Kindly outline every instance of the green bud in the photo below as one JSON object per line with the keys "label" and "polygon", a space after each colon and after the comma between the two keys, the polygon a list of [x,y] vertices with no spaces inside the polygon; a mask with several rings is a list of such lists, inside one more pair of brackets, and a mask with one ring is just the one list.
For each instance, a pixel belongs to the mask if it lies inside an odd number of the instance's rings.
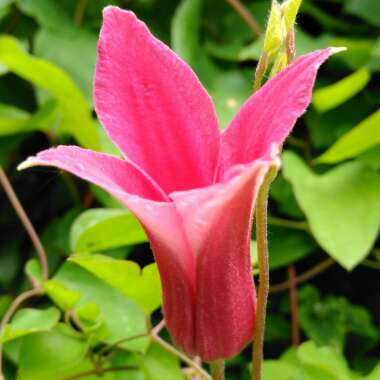
{"label": "green bud", "polygon": [[280,6],[276,0],[272,0],[272,5],[267,25],[263,49],[264,53],[266,53],[269,58],[273,56],[280,48],[282,46],[284,35],[283,37],[282,18],[282,11]]}
{"label": "green bud", "polygon": [[284,23],[285,25],[286,33],[294,26],[297,14],[299,10],[302,0],[286,0],[281,6],[281,11],[282,9]]}
{"label": "green bud", "polygon": [[288,58],[286,53],[284,52],[280,52],[277,56],[273,64],[272,69],[270,74],[270,78],[271,78],[278,73],[285,69],[288,63]]}

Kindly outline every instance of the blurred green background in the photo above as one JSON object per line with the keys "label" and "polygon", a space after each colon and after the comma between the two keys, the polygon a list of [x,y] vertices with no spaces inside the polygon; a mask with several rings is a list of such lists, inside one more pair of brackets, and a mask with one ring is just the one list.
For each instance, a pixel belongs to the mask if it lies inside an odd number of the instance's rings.
{"label": "blurred green background", "polygon": [[[25,158],[53,145],[71,143],[106,152],[118,154],[101,129],[93,109],[92,84],[102,7],[111,4],[133,10],[150,28],[155,35],[168,44],[191,65],[213,97],[221,125],[224,129],[246,98],[251,94],[254,71],[260,52],[262,39],[231,6],[232,1],[214,0],[0,0],[0,164],[7,173],[47,251],[51,280],[43,281],[33,247],[4,192],[0,189],[0,317],[4,314],[15,296],[29,287],[29,281],[41,284],[46,296],[29,301],[16,315],[0,337],[4,347],[4,372],[7,380],[63,380],[82,373],[85,380],[174,380],[194,377],[177,358],[147,337],[133,338],[147,332],[146,319],[151,314],[154,324],[162,319],[159,309],[161,293],[157,272],[145,235],[135,218],[104,192],[69,175],[52,169],[38,168],[20,173],[15,168]],[[304,0],[297,20],[296,33],[297,56],[325,46],[346,46],[348,50],[333,57],[320,70],[312,103],[284,147],[283,170],[272,186],[270,202],[269,237],[272,292],[270,296],[265,348],[264,380],[380,380],[380,246],[378,236],[380,219],[380,0]],[[248,347],[243,353],[227,363],[227,379],[249,379],[250,351]],[[263,31],[270,4],[268,0],[241,1]],[[252,266],[256,270],[255,241],[252,237]],[[289,290],[289,279],[299,284]],[[291,302],[290,294],[296,295],[297,302]],[[103,371],[117,366],[119,371]],[[165,330],[162,336],[169,339]]]}

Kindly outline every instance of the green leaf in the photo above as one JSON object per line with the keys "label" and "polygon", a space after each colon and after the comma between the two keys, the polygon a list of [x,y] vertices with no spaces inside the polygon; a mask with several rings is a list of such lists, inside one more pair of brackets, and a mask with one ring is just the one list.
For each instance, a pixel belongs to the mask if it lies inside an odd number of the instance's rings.
{"label": "green leaf", "polygon": [[175,12],[172,20],[171,31],[171,43],[173,50],[191,66],[196,72],[204,85],[208,86],[211,84],[214,77],[219,71],[212,63],[203,50],[200,45],[200,26],[203,3],[203,0],[182,0]]}
{"label": "green leaf", "polygon": [[15,2],[22,12],[30,16],[35,18],[38,23],[42,26],[49,29],[59,31],[70,29],[72,27],[72,23],[69,17],[61,3],[53,0],[35,0],[31,1],[27,0],[15,0]]}
{"label": "green leaf", "polygon": [[313,104],[320,113],[334,108],[345,102],[365,88],[371,77],[369,70],[364,67],[337,82],[333,84],[316,90],[313,96]]}
{"label": "green leaf", "polygon": [[[89,359],[85,358],[79,362],[76,362],[72,365],[63,368],[47,370],[29,370],[19,369],[17,375],[17,380],[61,380],[69,378],[84,373],[82,372],[94,371],[94,365]],[[105,373],[100,377],[97,375],[90,375],[80,378],[86,380],[119,380],[116,376],[116,374],[108,372],[109,373]],[[104,367],[106,368],[110,365],[108,363],[104,363]],[[125,374],[123,373],[128,373],[129,377],[129,371],[119,373]],[[133,380],[135,380],[128,377],[127,380]],[[126,380],[126,378],[124,377],[121,380]],[[145,380],[143,379],[137,379],[140,380]]]}
{"label": "green leaf", "polygon": [[321,163],[335,163],[350,158],[354,157],[375,146],[380,144],[380,110],[378,110],[358,124],[358,125],[349,131],[344,135],[332,146],[324,153],[317,158],[316,162]]}
{"label": "green leaf", "polygon": [[147,314],[153,312],[161,304],[161,291],[160,280],[156,264],[151,264],[145,267],[141,270],[138,264],[132,261],[120,260],[116,260],[106,256],[90,254],[73,255],[70,260],[81,266],[124,294],[129,298],[133,300],[144,309]]}
{"label": "green leaf", "polygon": [[71,228],[70,235],[71,248],[73,252],[94,252],[106,249],[146,242],[147,240],[146,234],[135,216],[125,209],[114,209],[100,208],[85,211],[75,220]]}
{"label": "green leaf", "polygon": [[22,309],[17,312],[12,319],[10,324],[6,325],[4,330],[0,337],[0,343],[4,343],[11,340],[30,334],[43,331],[49,331],[55,326],[56,326],[60,318],[59,310],[54,307],[50,307],[50,308],[43,310],[28,308]]}
{"label": "green leaf", "polygon": [[[100,327],[92,332],[96,338],[105,343],[112,344],[118,341],[136,336],[147,332],[145,312],[134,302],[125,297],[124,295],[84,269],[73,263],[70,262],[63,265],[55,277],[54,280],[62,284],[70,290],[81,294],[81,298],[75,306],[77,310],[90,302],[95,304],[99,307],[102,323]],[[149,344],[149,338],[140,338],[121,343],[119,346],[130,350],[141,351],[145,351]]]}
{"label": "green leaf", "polygon": [[94,123],[91,117],[91,113],[81,92],[67,74],[61,69],[45,60],[31,56],[25,52],[15,38],[8,36],[2,36],[0,39],[0,63],[6,65],[9,70],[26,80],[49,91],[58,101],[64,113],[64,118],[60,127],[60,131],[64,133],[70,133],[85,147],[95,149],[100,149],[99,140]]}
{"label": "green leaf", "polygon": [[220,70],[209,58],[201,48],[200,43],[200,25],[203,0],[182,0],[175,13],[172,24],[172,44],[174,51],[189,63],[196,72],[204,85],[206,86],[215,103],[216,110],[220,123],[222,129],[226,128],[229,123],[244,102],[252,92],[252,87],[251,78],[244,71],[230,70]]}
{"label": "green leaf", "polygon": [[376,0],[349,0],[344,7],[346,11],[359,17],[376,26],[380,26],[380,3]]}
{"label": "green leaf", "polygon": [[59,306],[62,310],[66,311],[74,308],[77,303],[81,297],[81,293],[78,291],[70,289],[60,282],[56,280],[52,279],[44,282],[43,287],[47,294],[52,300],[55,304]]}
{"label": "green leaf", "polygon": [[330,346],[342,352],[344,348],[347,335],[350,334],[365,338],[366,344],[360,344],[362,353],[377,341],[379,335],[371,319],[370,313],[363,307],[351,304],[346,298],[332,295],[321,297],[318,289],[312,286],[305,286],[298,292],[299,306],[299,315],[301,326],[309,338],[319,345],[324,346]]}
{"label": "green leaf", "polygon": [[292,184],[297,201],[307,217],[312,233],[319,244],[346,269],[351,270],[369,253],[376,239],[380,223],[380,177],[374,170],[359,162],[353,162],[341,165],[322,175],[317,175],[311,171],[301,159],[293,153],[287,151],[284,155],[284,175]]}
{"label": "green leaf", "polygon": [[[314,241],[303,231],[292,230],[285,228],[273,226],[269,226],[268,236],[269,254],[269,259],[270,269],[273,270],[284,267],[301,259],[314,251],[317,247]],[[252,254],[253,258],[253,265],[258,265],[256,248],[254,245],[254,250]]]}
{"label": "green leaf", "polygon": [[273,182],[270,189],[270,197],[276,201],[276,205],[279,211],[296,219],[304,219],[304,215],[302,211],[299,207],[294,196],[292,188],[289,182],[285,180],[282,174],[280,173]]}
{"label": "green leaf", "polygon": [[20,351],[19,368],[23,370],[30,371],[52,372],[71,367],[81,362],[84,358],[87,351],[87,343],[83,341],[66,334],[63,329],[56,328],[49,332],[44,332],[28,335],[23,337]]}
{"label": "green leaf", "polygon": [[[88,104],[92,106],[93,79],[95,67],[96,55],[97,35],[81,28],[73,28],[64,32],[57,33],[47,29],[41,29],[38,33],[35,39],[35,54],[40,57],[55,64],[65,70],[76,83],[86,98]],[[77,57],[80,57],[80,64],[78,64]]]}
{"label": "green leaf", "polygon": [[364,378],[366,380],[379,380],[380,378],[380,362],[373,370],[369,375]]}
{"label": "green leaf", "polygon": [[344,357],[335,350],[329,347],[317,347],[314,342],[305,342],[297,349],[297,355],[300,361],[303,365],[306,372],[310,375],[313,380],[351,380],[351,375]]}
{"label": "green leaf", "polygon": [[0,319],[2,318],[8,309],[12,302],[12,297],[8,295],[0,295]]}
{"label": "green leaf", "polygon": [[74,207],[68,211],[62,216],[51,220],[47,227],[43,231],[41,235],[41,240],[44,247],[49,257],[49,264],[53,264],[52,263],[54,259],[59,259],[63,256],[67,256],[71,254],[70,245],[70,241],[69,236],[71,227],[73,223],[78,216],[83,210],[81,207]]}
{"label": "green leaf", "polygon": [[40,263],[38,259],[33,258],[33,259],[28,260],[28,261],[25,266],[25,272],[29,279],[37,284],[41,284],[44,281],[41,269]]}
{"label": "green leaf", "polygon": [[146,380],[183,380],[183,374],[182,376],[179,360],[177,357],[162,348],[162,347],[155,343],[153,343],[150,347],[147,353],[142,360],[142,368],[144,371],[146,376]]}
{"label": "green leaf", "polygon": [[52,127],[57,117],[59,110],[55,101],[49,101],[33,115],[31,115],[27,112],[10,105],[0,104],[0,136],[4,136],[22,133],[32,132],[37,130],[46,131]]}
{"label": "green leaf", "polygon": [[324,113],[317,112],[313,107],[309,108],[304,119],[306,122],[310,135],[313,146],[320,149],[324,149],[329,147],[333,144],[346,133],[353,128],[365,118],[373,111],[373,104],[363,92],[357,96],[356,96],[340,106]]}
{"label": "green leaf", "polygon": [[264,360],[262,368],[262,374],[263,380],[307,380],[307,378],[302,374],[301,369],[294,365],[280,360]]}
{"label": "green leaf", "polygon": [[242,105],[251,94],[252,92],[252,86],[251,79],[247,76],[245,71],[229,70],[230,71],[223,72],[215,76],[213,82],[208,88],[209,92],[213,99],[217,113],[221,128],[224,129],[228,126],[230,122],[239,110]]}
{"label": "green leaf", "polygon": [[348,49],[340,54],[335,59],[343,62],[352,69],[358,69],[362,67],[368,63],[373,57],[372,56],[375,43],[375,40],[367,38],[354,38],[340,37],[336,37],[329,40],[328,43],[329,46],[343,46]]}

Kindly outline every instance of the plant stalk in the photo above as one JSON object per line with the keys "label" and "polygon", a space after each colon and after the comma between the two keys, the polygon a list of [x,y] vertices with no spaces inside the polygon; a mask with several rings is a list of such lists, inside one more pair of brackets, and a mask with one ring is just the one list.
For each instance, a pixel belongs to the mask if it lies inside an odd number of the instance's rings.
{"label": "plant stalk", "polygon": [[267,230],[267,209],[269,188],[271,183],[277,174],[277,167],[272,167],[267,174],[260,189],[256,204],[256,233],[259,269],[259,281],[258,298],[256,312],[256,323],[253,347],[252,366],[252,380],[261,380],[261,366],[263,358],[263,351],[266,315],[267,302],[269,291],[269,268],[268,253]]}

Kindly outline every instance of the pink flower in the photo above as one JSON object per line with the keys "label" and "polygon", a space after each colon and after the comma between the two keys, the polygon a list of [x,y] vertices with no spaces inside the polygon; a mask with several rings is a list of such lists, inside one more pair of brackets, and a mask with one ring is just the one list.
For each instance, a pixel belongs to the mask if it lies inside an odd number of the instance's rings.
{"label": "pink flower", "polygon": [[174,342],[189,354],[199,355],[206,361],[235,356],[253,338],[255,325],[255,294],[250,261],[249,247],[253,208],[259,188],[270,166],[279,166],[278,150],[293,127],[297,118],[303,114],[310,101],[312,88],[318,67],[336,50],[326,49],[303,56],[266,84],[254,95],[248,99],[225,132],[220,133],[212,101],[192,70],[165,45],[151,35],[145,24],[138,20],[133,13],[114,7],[104,9],[104,21],[99,40],[95,84],[95,98],[97,114],[108,135],[121,151],[123,159],[73,146],[61,146],[44,151],[22,163],[21,168],[37,165],[54,166],[68,171],[103,188],[123,203],[137,216],[147,233],[160,271],[164,294],[163,306],[166,323]]}

